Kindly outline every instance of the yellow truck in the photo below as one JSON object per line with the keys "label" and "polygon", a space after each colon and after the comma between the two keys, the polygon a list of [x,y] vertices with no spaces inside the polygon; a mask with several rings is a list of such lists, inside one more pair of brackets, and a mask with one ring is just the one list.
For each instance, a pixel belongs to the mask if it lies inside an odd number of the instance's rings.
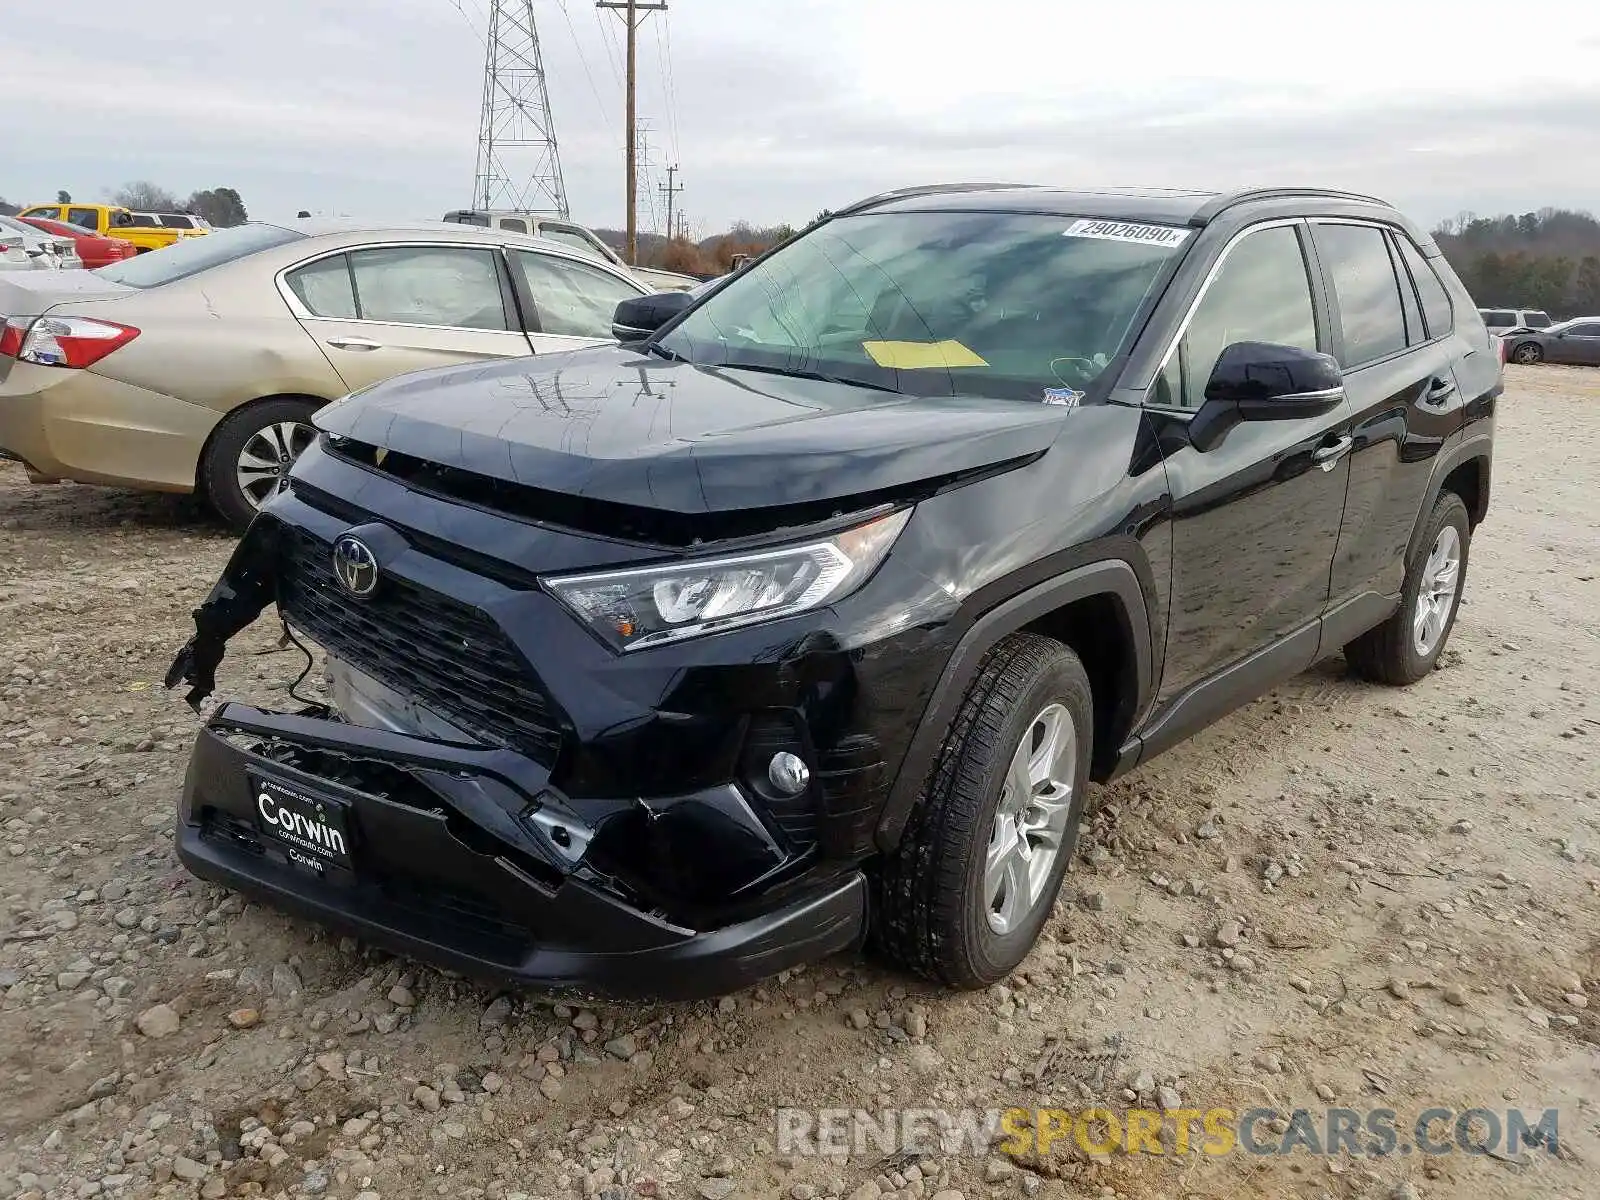
{"label": "yellow truck", "polygon": [[123,239],[133,244],[139,254],[169,246],[188,234],[186,230],[164,227],[154,218],[135,214],[120,206],[72,203],[68,204],[44,204],[25,207],[18,216],[37,217],[61,221],[107,236]]}

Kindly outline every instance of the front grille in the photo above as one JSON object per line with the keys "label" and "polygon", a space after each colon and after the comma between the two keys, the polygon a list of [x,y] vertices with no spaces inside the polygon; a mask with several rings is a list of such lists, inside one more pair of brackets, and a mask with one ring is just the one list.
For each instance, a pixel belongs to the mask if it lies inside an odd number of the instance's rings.
{"label": "front grille", "polygon": [[287,529],[280,571],[279,602],[287,619],[334,655],[485,741],[519,751],[552,766],[560,746],[560,733],[549,702],[531,666],[488,615],[455,599],[387,574],[377,592],[365,600],[352,597],[334,580],[331,544],[301,529]]}

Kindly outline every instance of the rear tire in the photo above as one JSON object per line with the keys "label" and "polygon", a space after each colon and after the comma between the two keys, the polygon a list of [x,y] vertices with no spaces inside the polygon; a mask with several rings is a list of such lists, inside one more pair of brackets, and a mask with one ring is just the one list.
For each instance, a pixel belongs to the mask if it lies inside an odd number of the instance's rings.
{"label": "rear tire", "polygon": [[1388,620],[1344,646],[1345,660],[1357,675],[1373,681],[1398,686],[1413,684],[1433,671],[1453,629],[1465,583],[1472,524],[1464,501],[1454,493],[1445,492],[1438,497],[1405,577],[1400,607]]}
{"label": "rear tire", "polygon": [[1528,342],[1519,344],[1514,348],[1511,356],[1514,362],[1523,365],[1533,365],[1542,361],[1544,356],[1542,349],[1537,343]]}
{"label": "rear tire", "polygon": [[945,737],[921,799],[896,849],[879,867],[872,942],[881,951],[913,971],[959,989],[981,988],[1006,977],[1029,954],[1051,913],[1075,845],[1087,790],[1094,724],[1090,682],[1076,654],[1058,642],[1030,633],[1005,638],[986,655]]}
{"label": "rear tire", "polygon": [[285,485],[289,466],[315,435],[310,418],[319,406],[308,400],[281,398],[250,404],[230,414],[215,430],[201,461],[199,487],[215,511],[235,530],[244,531],[262,503]]}

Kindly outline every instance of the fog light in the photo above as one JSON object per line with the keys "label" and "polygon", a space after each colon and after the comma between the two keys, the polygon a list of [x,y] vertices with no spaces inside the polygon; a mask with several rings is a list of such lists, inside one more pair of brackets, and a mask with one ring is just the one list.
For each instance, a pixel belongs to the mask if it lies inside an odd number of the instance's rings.
{"label": "fog light", "polygon": [[803,791],[809,783],[810,771],[804,760],[791,752],[778,752],[770,761],[767,774],[772,785],[785,795],[796,795]]}

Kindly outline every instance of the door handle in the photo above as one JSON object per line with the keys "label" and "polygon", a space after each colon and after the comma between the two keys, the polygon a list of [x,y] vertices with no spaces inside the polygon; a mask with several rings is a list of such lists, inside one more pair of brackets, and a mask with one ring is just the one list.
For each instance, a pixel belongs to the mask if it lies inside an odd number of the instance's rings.
{"label": "door handle", "polygon": [[333,347],[347,350],[362,351],[369,351],[382,348],[381,344],[367,339],[356,337],[342,337],[328,339],[327,344]]}
{"label": "door handle", "polygon": [[1351,435],[1343,435],[1335,441],[1321,446],[1312,453],[1312,461],[1320,466],[1325,471],[1332,470],[1339,460],[1353,449],[1354,440]]}
{"label": "door handle", "polygon": [[1434,379],[1426,394],[1425,399],[1428,404],[1441,405],[1448,401],[1456,392],[1456,387],[1452,382],[1440,379]]}

